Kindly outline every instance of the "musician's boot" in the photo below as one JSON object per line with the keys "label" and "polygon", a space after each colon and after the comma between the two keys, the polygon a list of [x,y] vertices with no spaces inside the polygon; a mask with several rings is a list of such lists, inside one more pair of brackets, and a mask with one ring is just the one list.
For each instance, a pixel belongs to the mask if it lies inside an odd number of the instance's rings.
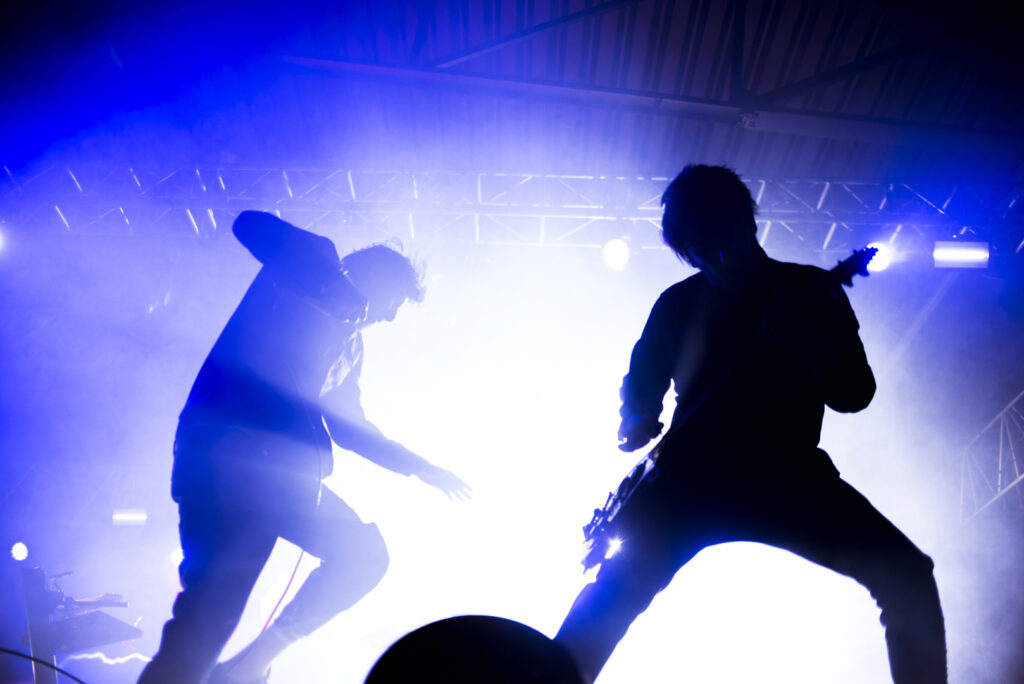
{"label": "musician's boot", "polygon": [[229,660],[219,665],[215,675],[221,677],[220,681],[212,676],[209,684],[258,684],[266,681],[271,662],[284,650],[302,636],[293,633],[288,628],[274,624],[258,636],[251,644]]}

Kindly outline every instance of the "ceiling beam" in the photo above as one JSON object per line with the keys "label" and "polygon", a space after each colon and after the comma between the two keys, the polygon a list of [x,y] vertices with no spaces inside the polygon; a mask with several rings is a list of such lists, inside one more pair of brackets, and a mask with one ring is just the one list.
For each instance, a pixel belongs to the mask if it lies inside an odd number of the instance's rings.
{"label": "ceiling beam", "polygon": [[879,118],[782,109],[754,109],[738,106],[727,101],[684,97],[662,93],[610,87],[570,85],[553,81],[527,80],[501,75],[468,74],[430,67],[416,68],[381,65],[355,61],[286,56],[285,63],[321,72],[373,79],[408,81],[429,86],[484,89],[513,96],[549,97],[591,106],[623,108],[650,114],[659,114],[734,124],[745,129],[804,137],[849,140],[894,146],[941,148],[952,154],[962,151],[983,149],[1016,158],[1024,151],[1024,133],[995,133],[944,126],[932,126]]}

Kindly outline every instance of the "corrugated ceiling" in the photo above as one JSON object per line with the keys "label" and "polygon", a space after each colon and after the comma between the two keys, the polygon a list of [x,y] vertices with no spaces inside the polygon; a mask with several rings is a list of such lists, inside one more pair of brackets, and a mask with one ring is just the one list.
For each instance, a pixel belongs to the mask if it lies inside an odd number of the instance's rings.
{"label": "corrugated ceiling", "polygon": [[[1007,18],[965,7],[948,10],[916,2],[781,0],[620,0],[592,1],[466,0],[382,2],[359,0],[342,2],[198,2],[185,6],[112,4],[103,12],[68,9],[29,17],[19,43],[20,71],[35,74],[14,81],[28,93],[16,124],[27,125],[25,113],[51,106],[79,113],[51,114],[56,139],[100,128],[99,149],[116,157],[137,153],[164,140],[174,161],[217,161],[439,170],[668,174],[689,161],[727,162],[751,177],[923,181],[941,178],[993,183],[1020,180],[1024,139],[1021,127],[1022,60]],[[139,125],[125,113],[156,110],[157,118]]]}

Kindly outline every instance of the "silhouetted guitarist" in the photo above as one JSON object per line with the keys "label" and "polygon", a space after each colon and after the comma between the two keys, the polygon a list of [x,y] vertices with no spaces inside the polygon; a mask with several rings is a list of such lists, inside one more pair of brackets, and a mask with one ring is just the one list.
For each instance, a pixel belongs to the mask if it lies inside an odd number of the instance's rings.
{"label": "silhouetted guitarist", "polygon": [[570,649],[589,681],[595,679],[632,622],[670,582],[678,570],[706,546],[732,541],[754,541],[782,548],[852,578],[868,588],[880,607],[895,684],[938,684],[947,682],[944,624],[931,560],[842,478],[825,452],[817,448],[825,405],[844,413],[866,408],[876,388],[858,333],[859,324],[840,285],[821,269],[771,260],[756,241],[755,203],[747,187],[730,168],[696,165],[687,166],[664,192],[663,236],[670,249],[701,272],[667,289],[656,302],[633,353],[621,392],[620,449],[633,452],[660,434],[662,401],[672,382],[679,398],[669,433],[658,445],[657,478],[649,478],[619,512],[615,524],[624,535],[623,551],[604,560],[594,582],[583,588],[555,638]]}

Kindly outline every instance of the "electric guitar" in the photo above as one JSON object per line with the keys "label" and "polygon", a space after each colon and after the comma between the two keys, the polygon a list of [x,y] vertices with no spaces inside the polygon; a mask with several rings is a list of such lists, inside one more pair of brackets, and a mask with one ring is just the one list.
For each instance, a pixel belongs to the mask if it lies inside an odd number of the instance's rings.
{"label": "electric guitar", "polygon": [[[646,488],[658,476],[657,461],[662,447],[687,419],[683,418],[672,426],[653,449],[633,467],[615,490],[609,493],[603,508],[595,509],[591,520],[582,528],[585,539],[582,563],[585,572],[616,553],[621,542],[618,537],[618,530],[615,522],[624,505],[640,490]],[[866,247],[855,251],[825,274],[829,280],[852,288],[854,275],[867,276],[869,263],[879,250],[874,247]],[[759,334],[734,358],[720,378],[699,397],[690,410],[690,415],[706,401],[747,355],[763,341],[763,334]]]}

